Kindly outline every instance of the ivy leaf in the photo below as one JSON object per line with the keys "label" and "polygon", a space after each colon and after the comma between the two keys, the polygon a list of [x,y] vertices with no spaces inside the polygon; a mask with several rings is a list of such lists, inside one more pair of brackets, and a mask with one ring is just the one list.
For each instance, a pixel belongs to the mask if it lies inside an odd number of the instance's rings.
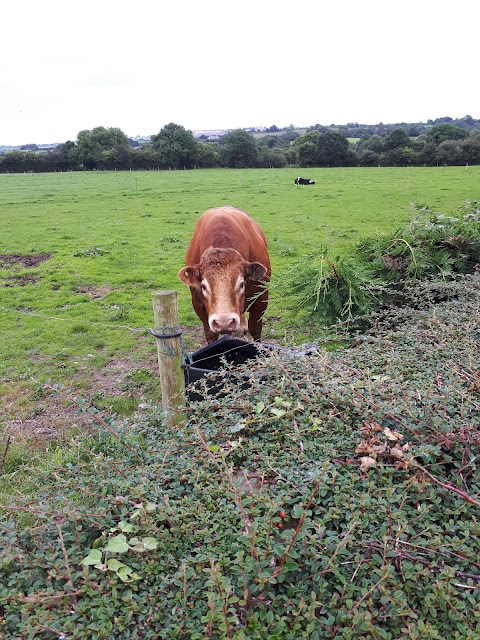
{"label": "ivy leaf", "polygon": [[272,408],[271,409],[271,413],[275,415],[275,416],[279,418],[285,415],[286,411],[282,409]]}
{"label": "ivy leaf", "polygon": [[120,534],[109,540],[107,545],[106,550],[112,553],[125,553],[130,548],[127,542],[126,535]]}
{"label": "ivy leaf", "polygon": [[152,550],[156,549],[158,545],[158,541],[156,540],[152,537],[146,537],[142,539],[143,546],[144,545],[147,550]]}
{"label": "ivy leaf", "polygon": [[129,533],[133,531],[134,528],[132,524],[123,520],[118,523],[118,527],[121,531],[125,533]]}
{"label": "ivy leaf", "polygon": [[261,413],[265,408],[265,403],[262,401],[261,401],[256,404],[255,410],[257,414]]}
{"label": "ivy leaf", "polygon": [[130,567],[124,565],[124,566],[119,568],[117,572],[117,574],[122,581],[126,582],[130,581],[130,574],[133,573],[133,569]]}
{"label": "ivy leaf", "polygon": [[141,540],[137,538],[131,540],[130,545],[133,550],[137,552],[143,552],[152,550],[156,549],[158,545],[158,541],[151,537],[146,537]]}
{"label": "ivy leaf", "polygon": [[121,567],[127,566],[123,563],[113,558],[108,560],[107,565],[108,569],[115,572],[118,572]]}
{"label": "ivy leaf", "polygon": [[220,447],[217,445],[210,445],[209,444],[208,449],[211,453],[215,453],[220,450]]}
{"label": "ivy leaf", "polygon": [[89,553],[81,562],[81,564],[83,564],[87,566],[94,565],[101,563],[102,559],[102,552],[98,549],[91,549]]}

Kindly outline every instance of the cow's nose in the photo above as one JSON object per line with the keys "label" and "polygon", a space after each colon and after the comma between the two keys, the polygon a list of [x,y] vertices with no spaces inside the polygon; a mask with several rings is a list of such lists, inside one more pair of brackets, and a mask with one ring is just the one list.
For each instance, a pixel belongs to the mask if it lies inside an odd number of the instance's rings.
{"label": "cow's nose", "polygon": [[240,327],[240,317],[236,314],[213,314],[209,319],[209,324],[212,331],[216,333],[229,333],[238,331]]}

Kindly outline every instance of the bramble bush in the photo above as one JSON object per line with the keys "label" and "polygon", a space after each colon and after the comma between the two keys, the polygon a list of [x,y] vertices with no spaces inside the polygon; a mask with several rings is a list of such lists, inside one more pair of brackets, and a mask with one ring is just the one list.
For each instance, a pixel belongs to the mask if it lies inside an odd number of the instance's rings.
{"label": "bramble bush", "polygon": [[307,355],[279,349],[224,375],[225,394],[221,399],[208,397],[187,407],[185,425],[176,431],[165,426],[160,408],[135,423],[95,421],[96,433],[78,443],[78,460],[37,477],[38,493],[5,507],[0,533],[0,636],[8,639],[39,638],[46,640],[157,638],[308,639],[478,639],[480,635],[480,400],[480,273],[415,287],[415,306],[394,310],[370,332],[357,336],[353,348],[328,354],[320,341],[310,345]]}

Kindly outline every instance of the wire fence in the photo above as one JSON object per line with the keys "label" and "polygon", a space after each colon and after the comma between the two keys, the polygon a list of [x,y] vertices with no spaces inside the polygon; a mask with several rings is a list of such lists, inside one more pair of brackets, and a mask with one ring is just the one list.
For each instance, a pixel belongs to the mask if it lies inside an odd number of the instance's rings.
{"label": "wire fence", "polygon": [[[79,322],[79,318],[67,318],[56,316],[47,315],[39,313],[4,307],[0,307],[0,312],[30,316],[44,319],[68,322]],[[143,333],[148,334],[152,328],[146,328],[142,327],[138,328],[132,327],[125,325],[115,325],[82,319],[80,321],[84,324],[94,325],[112,329],[124,329],[136,333]]]}

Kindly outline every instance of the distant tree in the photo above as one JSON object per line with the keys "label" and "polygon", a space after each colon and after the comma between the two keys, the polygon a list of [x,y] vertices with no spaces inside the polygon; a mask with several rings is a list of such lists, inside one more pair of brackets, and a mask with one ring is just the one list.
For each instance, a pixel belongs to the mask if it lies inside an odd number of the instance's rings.
{"label": "distant tree", "polygon": [[134,168],[141,169],[146,169],[148,170],[153,169],[160,168],[158,157],[150,143],[132,150],[131,157],[132,164]]}
{"label": "distant tree", "polygon": [[[69,156],[75,162],[82,165],[87,169],[106,168],[123,168],[127,166],[130,159],[130,147],[127,136],[118,128],[107,128],[99,126],[91,130],[84,130],[79,132],[75,148],[71,149]],[[116,165],[111,164],[114,158]]]}
{"label": "distant tree", "polygon": [[425,134],[423,133],[411,140],[411,145],[412,147],[417,153],[423,150],[427,142],[427,138]]}
{"label": "distant tree", "polygon": [[315,142],[308,140],[303,140],[294,148],[296,149],[297,163],[300,167],[311,167],[316,166],[317,162],[317,147]]}
{"label": "distant tree", "polygon": [[264,146],[259,148],[257,166],[267,168],[281,168],[285,167],[288,163],[287,159],[284,153],[277,147],[271,148]]}
{"label": "distant tree", "polygon": [[390,150],[407,147],[411,145],[411,140],[407,132],[402,128],[397,128],[387,134],[384,141],[386,150]]}
{"label": "distant tree", "polygon": [[265,130],[270,133],[274,133],[279,131],[278,127],[275,125],[273,125],[267,129]]}
{"label": "distant tree", "polygon": [[319,135],[317,142],[317,164],[324,167],[331,166],[350,166],[355,163],[355,156],[346,136],[339,132],[331,131]]}
{"label": "distant tree", "polygon": [[254,137],[249,133],[241,129],[236,129],[226,134],[221,139],[219,145],[221,163],[225,166],[233,168],[244,168],[255,167],[257,162],[257,145]]}
{"label": "distant tree", "polygon": [[444,140],[460,140],[465,138],[468,134],[466,131],[452,124],[439,124],[433,127],[426,133],[428,140],[433,142],[437,145],[441,144]]}
{"label": "distant tree", "polygon": [[211,168],[219,166],[220,162],[219,157],[219,148],[217,143],[211,142],[197,142],[198,158],[198,166],[202,168]]}
{"label": "distant tree", "polygon": [[464,150],[461,143],[455,140],[445,140],[438,145],[436,151],[436,158],[437,164],[442,165],[458,166],[459,165],[465,164]]}
{"label": "distant tree", "polygon": [[473,164],[480,164],[480,133],[476,133],[471,135],[462,142],[463,151],[465,160],[466,163]]}
{"label": "distant tree", "polygon": [[97,167],[101,169],[114,170],[112,169],[126,168],[132,155],[130,153],[126,154],[122,153],[122,150],[115,147],[105,149],[100,152],[97,163]]}
{"label": "distant tree", "polygon": [[292,142],[299,138],[300,134],[296,131],[292,130],[289,130],[284,133],[283,133],[279,136],[282,141]]}
{"label": "distant tree", "polygon": [[271,148],[284,145],[286,143],[279,136],[271,135],[261,137],[258,141],[259,148],[265,146]]}
{"label": "distant tree", "polygon": [[72,141],[68,141],[64,143],[56,146],[52,153],[57,169],[62,170],[67,170],[73,168],[72,155],[72,150],[75,149],[75,143]]}
{"label": "distant tree", "polygon": [[359,153],[359,162],[360,166],[368,167],[372,166],[376,166],[380,165],[381,159],[380,154],[368,148],[363,148]]}
{"label": "distant tree", "polygon": [[360,145],[362,150],[370,150],[378,154],[383,152],[385,148],[385,142],[383,138],[377,134],[373,135]]}
{"label": "distant tree", "polygon": [[319,131],[315,129],[311,129],[308,133],[298,137],[295,141],[294,145],[296,156],[296,163],[302,167],[309,167],[316,166],[317,162],[317,142],[320,135]]}
{"label": "distant tree", "polygon": [[44,167],[44,160],[43,155],[29,150],[24,153],[23,166],[23,171],[33,172],[42,171]]}
{"label": "distant tree", "polygon": [[159,160],[160,164],[163,168],[190,169],[196,165],[198,152],[197,143],[193,136],[193,133],[182,126],[172,122],[164,126],[158,134],[152,136],[151,141],[152,146]]}
{"label": "distant tree", "polygon": [[367,127],[363,125],[356,125],[347,129],[346,135],[351,138],[360,138],[367,139],[376,133],[374,127]]}
{"label": "distant tree", "polygon": [[22,172],[25,170],[25,166],[24,162],[25,158],[24,153],[18,150],[13,150],[8,152],[3,156],[2,163],[2,172]]}
{"label": "distant tree", "polygon": [[420,124],[413,124],[408,126],[406,130],[408,135],[411,137],[416,137],[420,135],[425,131],[425,127]]}
{"label": "distant tree", "polygon": [[417,160],[416,164],[421,165],[431,166],[435,166],[437,163],[436,155],[437,145],[433,142],[426,139],[426,140],[422,148],[417,153]]}
{"label": "distant tree", "polygon": [[315,125],[308,127],[307,126],[306,133],[308,133],[314,130],[320,132],[324,133],[328,131],[328,127],[320,125],[321,124],[316,123]]}
{"label": "distant tree", "polygon": [[416,164],[417,160],[417,157],[414,151],[411,147],[406,146],[404,147],[396,147],[385,152],[382,156],[381,164],[384,166],[410,166]]}

